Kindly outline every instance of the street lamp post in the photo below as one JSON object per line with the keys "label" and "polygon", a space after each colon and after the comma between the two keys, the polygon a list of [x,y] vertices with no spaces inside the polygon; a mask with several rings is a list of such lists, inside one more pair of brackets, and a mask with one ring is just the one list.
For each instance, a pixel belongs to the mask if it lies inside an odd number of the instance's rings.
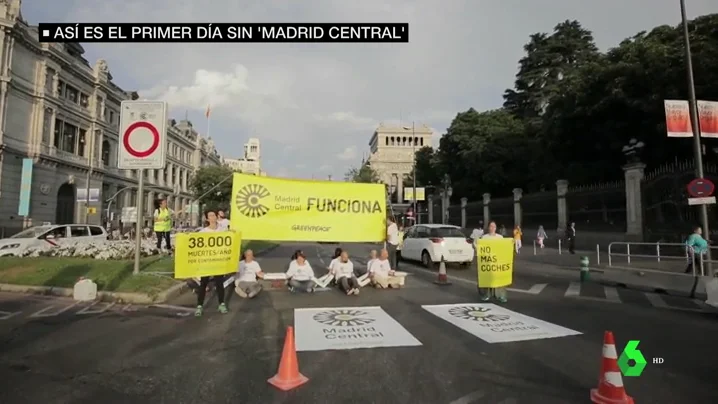
{"label": "street lamp post", "polygon": [[[414,219],[414,224],[418,224],[418,212],[417,208],[416,185],[416,146],[415,125],[415,121],[412,121],[411,129],[412,133],[412,141],[411,139],[412,147],[412,182],[413,180],[412,189],[412,204]],[[406,130],[409,130],[408,126],[403,128]]]}
{"label": "street lamp post", "polygon": [[[696,97],[692,63],[688,25],[686,14],[686,9],[685,0],[680,0],[681,15],[683,31],[689,96],[689,108],[694,144],[694,160],[697,178],[704,178],[704,174],[702,158],[702,149]],[[704,233],[706,238],[710,241],[710,235],[707,205],[704,204],[700,206],[700,214]],[[711,258],[710,247],[707,252],[708,268],[708,275],[712,275],[712,269],[710,263]]]}

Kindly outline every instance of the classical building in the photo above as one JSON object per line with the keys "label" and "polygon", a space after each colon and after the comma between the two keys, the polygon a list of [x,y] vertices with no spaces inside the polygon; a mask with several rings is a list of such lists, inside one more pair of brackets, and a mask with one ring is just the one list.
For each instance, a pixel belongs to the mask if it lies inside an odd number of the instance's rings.
{"label": "classical building", "polygon": [[373,134],[369,143],[371,153],[368,159],[368,163],[377,174],[382,182],[389,185],[396,195],[393,203],[403,203],[403,179],[411,175],[412,171],[415,152],[425,146],[432,146],[432,131],[427,125],[403,126],[387,126],[381,123]]}
{"label": "classical building", "polygon": [[[153,200],[159,196],[167,197],[171,207],[181,212],[179,221],[192,222],[187,208],[192,201],[188,183],[195,169],[204,165],[221,164],[222,160],[210,139],[202,138],[188,121],[168,121],[167,164],[165,170],[145,170],[146,194],[137,196],[137,172],[117,169],[118,135],[121,100],[140,98],[137,93],[123,90],[114,83],[107,62],[100,60],[92,66],[83,56],[84,50],[80,44],[39,43],[37,28],[27,25],[20,13],[20,0],[0,1],[0,18],[5,28],[0,34],[0,162],[0,236],[12,234],[25,227],[46,222],[104,224],[108,219],[118,224],[122,207],[141,205],[148,214],[153,210]],[[28,217],[18,217],[23,158],[33,158],[33,168]],[[87,210],[85,202],[88,188],[91,201]]]}
{"label": "classical building", "polygon": [[244,146],[244,154],[242,158],[236,159],[225,158],[224,163],[236,171],[240,171],[245,173],[257,175],[265,175],[261,169],[261,148],[259,139],[255,138],[250,138]]}

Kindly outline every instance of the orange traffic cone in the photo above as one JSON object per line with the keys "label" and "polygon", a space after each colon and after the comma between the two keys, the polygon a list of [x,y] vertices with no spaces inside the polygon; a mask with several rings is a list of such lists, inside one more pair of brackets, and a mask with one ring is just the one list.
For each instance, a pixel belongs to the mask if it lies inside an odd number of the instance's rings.
{"label": "orange traffic cone", "polygon": [[627,395],[623,384],[621,372],[617,362],[618,358],[613,333],[610,331],[605,331],[604,338],[601,372],[598,388],[590,390],[590,396],[593,403],[600,404],[634,404],[633,398]]}
{"label": "orange traffic cone", "polygon": [[448,281],[448,279],[446,271],[446,265],[445,260],[443,255],[442,254],[439,268],[438,277],[436,281],[434,281],[435,284],[444,286],[449,285],[452,283]]}
{"label": "orange traffic cone", "polygon": [[281,390],[288,391],[293,389],[309,381],[309,379],[300,373],[295,345],[293,326],[287,328],[284,346],[279,365],[278,373],[267,382]]}

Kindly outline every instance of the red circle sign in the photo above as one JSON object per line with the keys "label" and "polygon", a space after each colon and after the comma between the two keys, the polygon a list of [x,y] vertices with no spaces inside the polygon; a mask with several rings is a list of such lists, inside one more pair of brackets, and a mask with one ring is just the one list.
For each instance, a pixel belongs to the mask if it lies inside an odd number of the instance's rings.
{"label": "red circle sign", "polygon": [[691,181],[687,186],[687,190],[690,196],[695,198],[706,197],[712,196],[715,190],[715,186],[712,181],[704,178],[698,178]]}
{"label": "red circle sign", "polygon": [[[155,126],[148,122],[144,121],[139,121],[130,125],[123,134],[123,144],[128,153],[134,157],[139,158],[144,158],[153,154],[158,148],[160,144],[160,135]],[[132,132],[139,128],[143,128],[149,130],[153,137],[152,145],[147,150],[137,150],[132,147],[129,140]]]}

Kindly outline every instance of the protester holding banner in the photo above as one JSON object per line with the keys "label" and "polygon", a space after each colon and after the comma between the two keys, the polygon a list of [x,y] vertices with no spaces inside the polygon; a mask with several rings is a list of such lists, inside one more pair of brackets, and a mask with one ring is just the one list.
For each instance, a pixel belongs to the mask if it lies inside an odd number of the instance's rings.
{"label": "protester holding banner", "polygon": [[391,267],[391,264],[389,260],[389,253],[387,249],[381,249],[380,258],[373,261],[369,269],[369,273],[373,284],[376,288],[384,289],[389,288],[399,288],[402,280],[394,276],[395,272]]}
{"label": "protester holding banner", "polygon": [[228,231],[230,227],[230,223],[229,219],[226,218],[226,213],[222,210],[218,210],[217,215],[218,213],[218,224],[222,231]]}
{"label": "protester holding banner", "polygon": [[386,248],[388,255],[389,262],[392,268],[396,268],[397,262],[397,250],[399,243],[399,230],[394,217],[390,216],[388,219],[388,223],[386,237]]}
{"label": "protester holding banner", "polygon": [[308,293],[313,293],[315,288],[315,284],[313,280],[314,276],[314,272],[305,255],[301,250],[296,253],[296,258],[291,262],[286,275],[290,291],[304,291]]}
{"label": "protester holding banner", "polygon": [[353,264],[349,259],[348,253],[345,251],[341,253],[340,257],[332,269],[334,277],[341,290],[343,291],[348,295],[359,295],[359,283],[357,279],[354,275],[354,268]]}
{"label": "protester holding banner", "polygon": [[249,249],[244,252],[244,259],[240,261],[238,273],[237,272],[235,283],[235,291],[241,298],[253,298],[262,291],[262,286],[258,281],[258,279],[263,279],[264,275],[258,262],[254,260],[253,250]]}
{"label": "protester holding banner", "polygon": [[[215,285],[215,292],[217,296],[219,305],[218,309],[220,313],[225,314],[229,311],[228,310],[224,300],[224,294],[225,290],[224,285],[224,276],[221,275],[217,276],[205,276],[200,279],[200,285],[197,291],[197,307],[195,312],[195,316],[202,316],[203,312],[203,308],[207,287],[210,281],[213,281]],[[216,211],[207,211],[205,214],[208,225],[199,232],[221,232],[222,230],[218,224]]]}
{"label": "protester holding banner", "polygon": [[[489,301],[493,295],[498,301],[503,303],[507,302],[507,292],[505,287],[489,288],[482,288],[480,283],[479,288],[480,299],[483,301]],[[488,228],[488,232],[481,237],[481,240],[499,239],[503,239],[502,235],[497,233],[497,227],[496,222],[490,220]],[[479,261],[479,267],[481,264],[480,259]]]}

